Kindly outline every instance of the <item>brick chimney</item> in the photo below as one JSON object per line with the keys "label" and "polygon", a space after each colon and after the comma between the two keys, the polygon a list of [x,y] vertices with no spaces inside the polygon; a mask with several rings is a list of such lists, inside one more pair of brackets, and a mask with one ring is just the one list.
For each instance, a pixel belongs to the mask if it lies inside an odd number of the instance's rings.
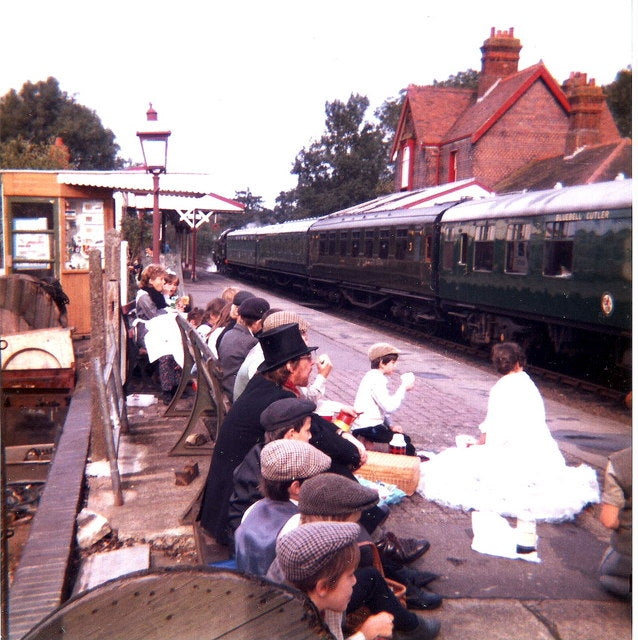
{"label": "brick chimney", "polygon": [[569,127],[566,140],[565,155],[571,155],[580,147],[601,143],[601,115],[605,98],[601,87],[596,85],[595,79],[587,80],[587,74],[576,72],[572,72],[569,79],[563,83],[562,88],[570,104],[571,109]]}
{"label": "brick chimney", "polygon": [[479,97],[483,96],[488,89],[499,79],[510,75],[518,71],[519,56],[522,46],[519,39],[515,38],[513,27],[506,31],[496,31],[492,26],[490,36],[485,40],[481,48],[482,56],[482,69],[479,77],[478,92]]}

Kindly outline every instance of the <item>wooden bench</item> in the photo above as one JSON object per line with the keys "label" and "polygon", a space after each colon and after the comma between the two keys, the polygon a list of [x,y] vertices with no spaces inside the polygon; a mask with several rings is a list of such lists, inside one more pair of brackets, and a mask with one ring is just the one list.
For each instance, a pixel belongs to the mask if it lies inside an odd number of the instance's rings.
{"label": "wooden bench", "polygon": [[[184,362],[181,379],[176,392],[165,413],[166,416],[188,415],[188,419],[180,437],[168,455],[210,455],[220,428],[228,408],[221,386],[221,367],[208,346],[196,330],[182,316],[177,316],[176,320],[181,333],[184,352]],[[187,412],[178,408],[177,404],[182,398],[189,382],[193,365],[196,369],[196,395],[191,409]],[[194,431],[200,418],[203,418],[211,441],[198,446],[189,445],[187,439]]]}

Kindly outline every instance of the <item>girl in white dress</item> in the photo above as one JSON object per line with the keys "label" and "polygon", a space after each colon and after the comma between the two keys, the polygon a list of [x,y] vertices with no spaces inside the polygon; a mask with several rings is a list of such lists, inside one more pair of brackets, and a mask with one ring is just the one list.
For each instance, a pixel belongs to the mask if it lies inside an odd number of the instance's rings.
{"label": "girl in white dress", "polygon": [[466,448],[449,448],[423,464],[419,491],[427,498],[448,506],[494,512],[507,516],[539,520],[556,521],[570,519],[582,510],[585,505],[599,501],[599,489],[595,471],[590,466],[568,467],[546,424],[544,404],[538,389],[524,370],[525,358],[521,349],[516,343],[502,343],[493,347],[492,360],[502,377],[490,390],[486,419],[479,427],[481,434],[477,444]]}

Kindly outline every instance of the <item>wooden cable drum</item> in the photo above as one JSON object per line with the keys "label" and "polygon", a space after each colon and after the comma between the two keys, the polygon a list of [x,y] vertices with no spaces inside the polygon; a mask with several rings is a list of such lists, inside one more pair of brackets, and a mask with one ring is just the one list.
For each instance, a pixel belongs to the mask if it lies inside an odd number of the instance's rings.
{"label": "wooden cable drum", "polygon": [[312,603],[300,592],[259,578],[227,570],[204,566],[170,567],[133,573],[106,582],[67,601],[27,633],[22,640],[209,640],[220,638],[227,640],[296,640],[333,638]]}

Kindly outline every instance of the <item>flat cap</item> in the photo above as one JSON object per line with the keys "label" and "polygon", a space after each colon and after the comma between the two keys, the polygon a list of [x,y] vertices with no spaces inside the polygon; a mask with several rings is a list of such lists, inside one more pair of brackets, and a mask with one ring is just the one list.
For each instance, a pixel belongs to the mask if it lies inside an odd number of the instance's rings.
{"label": "flat cap", "polygon": [[368,356],[371,362],[378,358],[381,358],[387,355],[394,354],[400,354],[399,349],[392,345],[388,343],[382,342],[373,344],[368,351]]}
{"label": "flat cap", "polygon": [[264,321],[263,331],[266,331],[283,325],[292,323],[298,325],[301,332],[308,332],[310,328],[310,324],[299,315],[291,311],[282,310],[271,314]]}
{"label": "flat cap", "polygon": [[343,516],[368,509],[376,505],[379,500],[378,492],[373,489],[365,487],[355,480],[344,476],[332,473],[321,473],[309,479],[302,484],[299,497],[299,511],[306,515]]}
{"label": "flat cap", "polygon": [[327,470],[331,464],[331,458],[312,445],[303,441],[290,439],[282,439],[266,444],[260,454],[261,473],[264,478],[273,481],[289,481],[297,479],[305,479]]}
{"label": "flat cap", "polygon": [[317,522],[302,525],[282,536],[276,543],[276,555],[280,566],[287,580],[293,583],[308,579],[318,575],[331,561],[335,553],[355,543],[360,531],[359,525],[355,523]]}
{"label": "flat cap", "polygon": [[246,300],[252,297],[255,297],[253,293],[245,290],[239,290],[234,296],[232,302],[234,305],[239,306]]}
{"label": "flat cap", "polygon": [[245,300],[240,304],[238,312],[241,317],[254,320],[259,320],[270,307],[268,301],[262,298],[253,296]]}
{"label": "flat cap", "polygon": [[316,410],[316,404],[309,400],[301,398],[286,398],[275,401],[261,413],[260,420],[262,427],[267,431],[273,431],[291,425],[301,419],[311,415]]}

